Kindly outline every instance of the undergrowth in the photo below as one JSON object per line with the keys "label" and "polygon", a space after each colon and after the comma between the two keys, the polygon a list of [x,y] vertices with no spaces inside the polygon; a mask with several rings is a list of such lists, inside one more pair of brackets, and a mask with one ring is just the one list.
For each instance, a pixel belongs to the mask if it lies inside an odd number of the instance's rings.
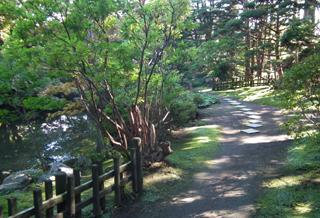
{"label": "undergrowth", "polygon": [[278,178],[265,183],[265,187],[267,188],[265,197],[260,199],[260,204],[255,217],[308,217],[312,218],[316,217],[320,217],[320,175],[319,177],[320,169],[320,137],[317,138],[311,141],[308,137],[295,142],[291,147],[289,147],[286,167],[282,171],[282,175]]}

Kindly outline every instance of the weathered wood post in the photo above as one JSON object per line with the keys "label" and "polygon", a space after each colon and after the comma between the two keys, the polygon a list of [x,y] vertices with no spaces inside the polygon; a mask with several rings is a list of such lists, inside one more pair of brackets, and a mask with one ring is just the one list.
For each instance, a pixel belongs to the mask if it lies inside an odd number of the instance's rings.
{"label": "weathered wood post", "polygon": [[[103,174],[103,167],[102,160],[99,160],[95,161],[95,164],[99,165],[98,166],[98,170],[99,176]],[[106,205],[106,201],[105,197],[102,197],[100,200],[100,206],[102,210],[104,210]],[[102,191],[104,188],[104,181],[103,181],[99,183],[99,191]]]}
{"label": "weathered wood post", "polygon": [[43,217],[42,204],[42,190],[39,188],[37,188],[33,190],[33,194],[34,208],[35,218],[41,218]]}
{"label": "weathered wood post", "polygon": [[121,198],[120,175],[121,157],[121,155],[119,154],[114,156],[114,178],[115,196],[115,204],[118,206],[122,205],[121,204]]}
{"label": "weathered wood post", "polygon": [[96,217],[100,215],[99,195],[99,172],[98,165],[94,164],[91,169],[92,169],[92,177],[93,195],[93,213]]}
{"label": "weathered wood post", "polygon": [[75,217],[75,179],[74,175],[69,175],[67,178],[67,198],[66,202],[67,208],[66,207],[67,217]]}
{"label": "weathered wood post", "polygon": [[213,80],[212,85],[213,83],[212,90],[215,91],[216,89],[216,81],[214,77]]}
{"label": "weathered wood post", "polygon": [[[46,200],[48,200],[53,197],[53,190],[52,181],[49,179],[45,181],[45,194]],[[46,211],[46,217],[49,218],[53,216],[53,207],[49,208]]]}
{"label": "weathered wood post", "polygon": [[[80,185],[80,170],[78,168],[74,168],[73,173],[73,174],[75,178],[75,185],[76,187]],[[75,196],[75,202],[76,204],[81,202],[81,193]],[[74,217],[78,218],[81,218],[82,214],[81,210],[80,210],[76,212],[76,216]]]}
{"label": "weathered wood post", "polygon": [[143,173],[142,156],[142,152],[141,139],[137,137],[134,137],[133,140],[133,147],[136,148],[136,160],[137,184],[137,190],[140,194],[142,192],[143,188]]}
{"label": "weathered wood post", "polygon": [[[59,195],[65,192],[66,192],[67,187],[66,186],[66,173],[64,172],[58,172],[55,174],[56,184],[56,195]],[[65,210],[66,204],[65,202],[64,202],[57,205],[57,213],[59,213]]]}
{"label": "weathered wood post", "polygon": [[132,148],[130,149],[131,159],[131,163],[132,169],[131,167],[132,175],[132,188],[133,192],[137,192],[137,178],[136,161],[136,148]]}
{"label": "weathered wood post", "polygon": [[14,197],[9,197],[8,199],[7,197],[8,205],[8,215],[11,216],[16,214],[17,212],[17,199]]}
{"label": "weathered wood post", "polygon": [[3,212],[3,205],[0,205],[0,218],[3,218],[4,214],[3,216],[4,213]]}

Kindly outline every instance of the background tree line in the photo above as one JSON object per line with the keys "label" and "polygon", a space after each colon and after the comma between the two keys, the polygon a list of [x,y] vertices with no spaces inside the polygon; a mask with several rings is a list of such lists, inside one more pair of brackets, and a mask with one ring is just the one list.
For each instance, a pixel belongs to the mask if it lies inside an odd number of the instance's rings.
{"label": "background tree line", "polygon": [[319,30],[316,19],[316,11],[320,3],[314,0],[310,1],[288,1],[284,0],[258,1],[234,1],[194,0],[191,2],[192,14],[188,18],[194,25],[190,31],[185,31],[181,40],[186,44],[186,48],[190,51],[190,55],[183,59],[185,60],[178,65],[178,69],[184,72],[187,78],[194,80],[194,72],[198,72],[202,76],[215,76],[223,79],[235,76],[249,77],[267,75],[281,76],[285,70],[291,68],[293,64],[314,53],[319,51],[318,39],[319,37]]}

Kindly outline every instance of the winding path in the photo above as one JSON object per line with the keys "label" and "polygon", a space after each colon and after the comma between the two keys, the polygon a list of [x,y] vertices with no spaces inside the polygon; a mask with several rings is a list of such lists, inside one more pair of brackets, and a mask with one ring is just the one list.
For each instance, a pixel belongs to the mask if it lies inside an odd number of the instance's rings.
{"label": "winding path", "polygon": [[215,217],[232,218],[255,217],[255,208],[258,199],[263,193],[263,181],[277,177],[277,169],[285,164],[284,160],[286,148],[291,142],[284,132],[277,130],[277,125],[281,123],[282,118],[279,108],[246,102],[237,101],[258,114],[263,122],[263,126],[258,128],[262,132],[253,134],[247,134],[240,131],[246,129],[245,124],[249,124],[247,116],[241,108],[229,103],[218,96],[221,101],[220,105],[208,108],[200,111],[200,119],[204,120],[209,124],[217,125],[221,126],[223,135],[221,139],[221,150],[212,161],[209,170],[197,174],[193,183],[187,192],[174,196],[168,201],[163,203],[150,213],[145,213],[138,216],[128,215],[128,217],[180,218],[191,217]]}

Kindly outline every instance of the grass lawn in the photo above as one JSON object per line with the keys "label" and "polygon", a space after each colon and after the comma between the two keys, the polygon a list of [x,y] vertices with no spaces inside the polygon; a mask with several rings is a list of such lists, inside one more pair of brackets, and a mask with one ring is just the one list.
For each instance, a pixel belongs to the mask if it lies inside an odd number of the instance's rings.
{"label": "grass lawn", "polygon": [[228,97],[242,100],[243,101],[247,101],[254,102],[260,104],[274,106],[280,107],[281,106],[281,102],[279,98],[282,93],[281,91],[277,90],[270,90],[270,86],[260,86],[256,87],[245,87],[234,89],[219,91],[213,91],[209,89],[207,88],[209,87],[199,87],[198,90],[202,90],[206,92],[219,95],[224,97]]}
{"label": "grass lawn", "polygon": [[255,217],[285,217],[289,218],[294,217],[309,217],[311,218],[320,217],[320,150],[319,141],[312,141],[307,138],[294,143],[288,150],[287,162],[287,166],[282,170],[282,174],[279,178],[268,181],[264,184],[267,189],[264,197],[260,199],[260,204]]}

